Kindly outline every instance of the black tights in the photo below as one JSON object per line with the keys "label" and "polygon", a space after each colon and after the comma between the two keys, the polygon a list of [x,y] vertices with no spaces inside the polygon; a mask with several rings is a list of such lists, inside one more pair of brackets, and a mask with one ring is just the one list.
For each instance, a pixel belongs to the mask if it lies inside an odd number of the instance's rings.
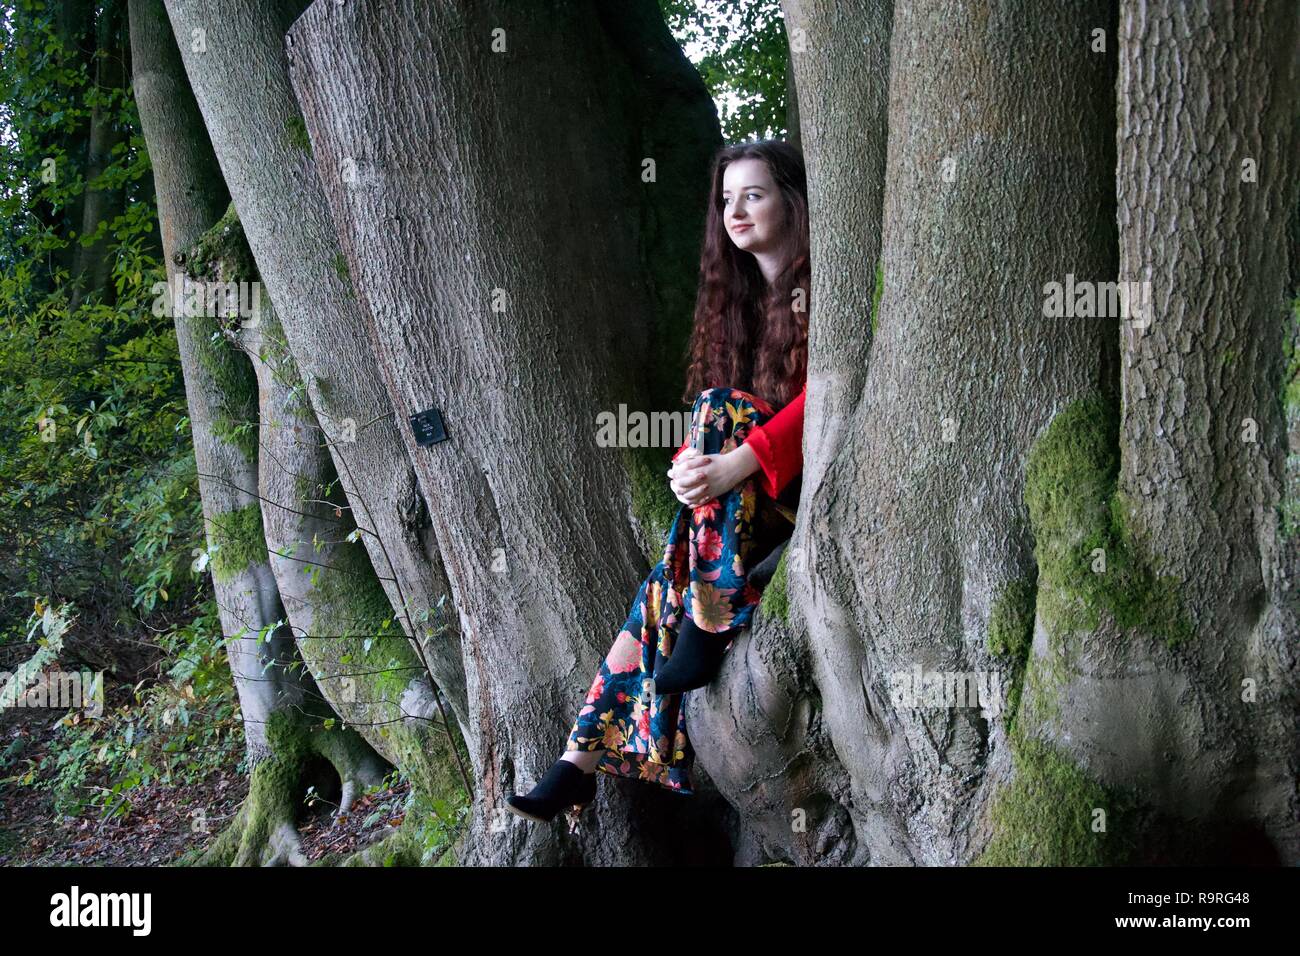
{"label": "black tights", "polygon": [[681,693],[707,685],[718,673],[725,648],[739,632],[738,628],[715,633],[700,628],[688,617],[683,614],[671,656],[666,664],[657,654],[655,676],[655,694]]}

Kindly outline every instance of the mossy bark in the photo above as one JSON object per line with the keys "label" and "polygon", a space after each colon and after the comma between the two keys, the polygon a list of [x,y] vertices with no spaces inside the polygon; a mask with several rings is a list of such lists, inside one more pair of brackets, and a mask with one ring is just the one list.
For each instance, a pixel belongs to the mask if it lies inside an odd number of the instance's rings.
{"label": "mossy bark", "polygon": [[1011,783],[996,795],[991,805],[992,837],[973,863],[987,866],[1059,866],[1122,865],[1131,861],[1133,851],[1132,816],[1132,797],[1111,793],[1050,745],[1012,733],[1010,737],[1015,768]]}
{"label": "mossy bark", "polygon": [[1121,400],[1093,395],[1061,410],[1030,454],[1026,491],[1039,569],[1037,623],[1020,727],[1110,791],[1121,787],[1154,822],[1143,826],[1142,861],[1159,852],[1176,861],[1296,862],[1300,836],[1296,806],[1298,685],[1295,666],[1297,552],[1286,544],[1281,508],[1286,452],[1285,414],[1279,401],[1286,306],[1291,292],[1285,230],[1300,188],[1294,156],[1300,12],[1292,3],[1246,7],[1207,1],[1121,2],[1118,167],[1119,279],[1151,285],[1119,328]]}
{"label": "mossy bark", "polygon": [[[166,4],[172,32],[199,107],[239,213],[240,238],[256,262],[256,276],[275,307],[270,322],[249,338],[254,351],[272,367],[271,427],[303,427],[293,442],[278,433],[274,440],[304,468],[296,486],[271,485],[273,505],[267,515],[268,536],[290,564],[316,560],[315,551],[291,545],[314,537],[288,528],[285,507],[303,498],[314,499],[311,518],[330,517],[330,505],[341,509],[344,521],[319,537],[337,543],[355,527],[364,529],[359,540],[387,597],[398,629],[408,631],[462,729],[474,719],[467,706],[457,615],[452,611],[446,579],[429,520],[399,429],[405,427],[405,415],[395,417],[374,359],[371,342],[323,195],[306,125],[289,83],[284,33],[307,5],[303,0],[255,2],[216,0],[171,0]],[[197,53],[190,40],[194,29],[206,30],[207,48]],[[227,250],[218,250],[232,272],[245,271]],[[317,466],[320,457],[329,458],[330,469]]]}
{"label": "mossy bark", "polygon": [[[461,8],[405,2],[388,18],[355,6],[313,5],[288,34],[291,72],[355,288],[372,322],[378,361],[398,415],[435,405],[447,423],[449,442],[409,449],[448,572],[462,626],[477,777],[470,859],[485,863],[642,862],[678,852],[653,837],[676,816],[644,786],[607,805],[615,813],[639,812],[634,839],[607,840],[604,827],[566,840],[552,828],[495,827],[506,798],[555,761],[596,664],[609,647],[646,572],[657,529],[668,519],[661,486],[620,449],[598,447],[592,409],[650,408],[689,295],[699,236],[681,224],[699,220],[709,152],[719,139],[705,89],[668,34],[654,3],[638,0],[613,13],[600,6],[489,4]],[[384,141],[383,158],[353,155],[381,104],[415,104],[408,127]],[[502,143],[527,144],[529,162],[502,164]],[[398,208],[420,209],[395,230],[381,225]],[[636,538],[628,510],[656,530]],[[659,180],[641,178],[646,158],[653,159]],[[424,302],[419,323],[409,320],[412,299]],[[504,30],[505,48],[491,49],[495,27]],[[376,73],[376,59],[403,66]],[[565,189],[550,188],[562,166]]]}
{"label": "mossy bark", "polygon": [[267,722],[268,753],[252,766],[250,790],[230,827],[221,833],[195,863],[202,866],[307,866],[295,822],[306,793],[306,776],[312,755],[323,758],[336,770],[341,784],[340,807],[349,807],[359,788],[376,786],[384,779],[385,764],[376,760],[373,750],[353,731],[332,728],[300,710],[281,710],[270,715]]}
{"label": "mossy bark", "polygon": [[[959,864],[978,854],[982,809],[1012,772],[1007,709],[895,705],[890,681],[917,670],[1012,677],[1009,659],[990,650],[990,628],[1008,639],[1007,589],[1034,576],[1033,540],[1023,498],[1025,455],[1056,411],[1106,385],[1108,322],[1043,315],[1042,289],[1070,273],[1101,279],[1114,274],[1113,151],[1114,53],[1095,55],[1080,38],[1114,23],[1113,6],[1071,2],[1045,5],[1009,0],[978,8],[944,0],[902,4],[807,5],[830,19],[809,17],[808,52],[794,55],[810,181],[839,200],[827,206],[811,195],[814,274],[803,490],[790,558],[803,554],[802,572],[787,568],[791,616],[807,623],[813,679],[821,692],[824,720],[851,781],[847,806],[855,837],[880,864]],[[837,105],[824,116],[839,127],[816,134],[818,99]],[[819,138],[837,148],[834,164],[821,164]],[[845,239],[875,228],[879,246]]]}
{"label": "mossy bark", "polygon": [[[382,777],[383,763],[353,730],[323,731],[328,710],[316,707],[319,696],[298,660],[267,544],[267,523],[262,492],[268,462],[265,426],[276,424],[262,415],[253,363],[238,345],[248,317],[231,316],[230,284],[255,281],[254,265],[187,82],[167,16],[159,2],[132,0],[130,9],[136,94],[154,168],[161,228],[171,278],[190,277],[205,291],[220,283],[217,296],[179,304],[175,321],[184,375],[215,591],[244,722],[246,746],[253,775],[251,792],[233,827],[219,838],[206,858],[218,862],[299,862],[293,813],[300,795],[295,791],[308,754],[327,757],[338,772],[344,800]],[[248,302],[235,286],[234,301]]]}

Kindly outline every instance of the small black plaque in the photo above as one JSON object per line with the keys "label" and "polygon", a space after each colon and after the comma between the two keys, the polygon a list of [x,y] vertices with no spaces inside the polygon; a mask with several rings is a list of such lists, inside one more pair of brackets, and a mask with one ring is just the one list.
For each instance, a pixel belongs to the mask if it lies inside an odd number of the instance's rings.
{"label": "small black plaque", "polygon": [[410,416],[410,421],[417,444],[421,446],[428,446],[448,439],[447,438],[441,415],[438,409],[432,408]]}

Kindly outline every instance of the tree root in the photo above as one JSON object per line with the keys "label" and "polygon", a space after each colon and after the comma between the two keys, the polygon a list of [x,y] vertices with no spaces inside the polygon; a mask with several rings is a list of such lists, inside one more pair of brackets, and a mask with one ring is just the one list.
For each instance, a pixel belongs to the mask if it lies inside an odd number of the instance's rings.
{"label": "tree root", "polygon": [[381,783],[388,766],[355,731],[348,729],[331,729],[298,713],[276,712],[267,722],[268,753],[254,763],[249,793],[231,825],[197,858],[196,866],[305,866],[309,863],[302,850],[296,819],[314,758],[324,758],[337,772],[341,785],[340,810],[345,812],[362,789]]}

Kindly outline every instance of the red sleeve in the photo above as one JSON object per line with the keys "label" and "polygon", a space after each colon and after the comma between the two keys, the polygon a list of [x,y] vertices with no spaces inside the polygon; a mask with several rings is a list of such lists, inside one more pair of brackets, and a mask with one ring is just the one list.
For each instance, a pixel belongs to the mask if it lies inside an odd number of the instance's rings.
{"label": "red sleeve", "polygon": [[806,382],[800,393],[765,424],[751,429],[745,443],[752,447],[762,471],[761,488],[774,499],[802,469],[802,441],[806,387]]}
{"label": "red sleeve", "polygon": [[680,454],[689,446],[690,441],[689,434],[686,440],[673,456],[671,460],[675,461]]}

